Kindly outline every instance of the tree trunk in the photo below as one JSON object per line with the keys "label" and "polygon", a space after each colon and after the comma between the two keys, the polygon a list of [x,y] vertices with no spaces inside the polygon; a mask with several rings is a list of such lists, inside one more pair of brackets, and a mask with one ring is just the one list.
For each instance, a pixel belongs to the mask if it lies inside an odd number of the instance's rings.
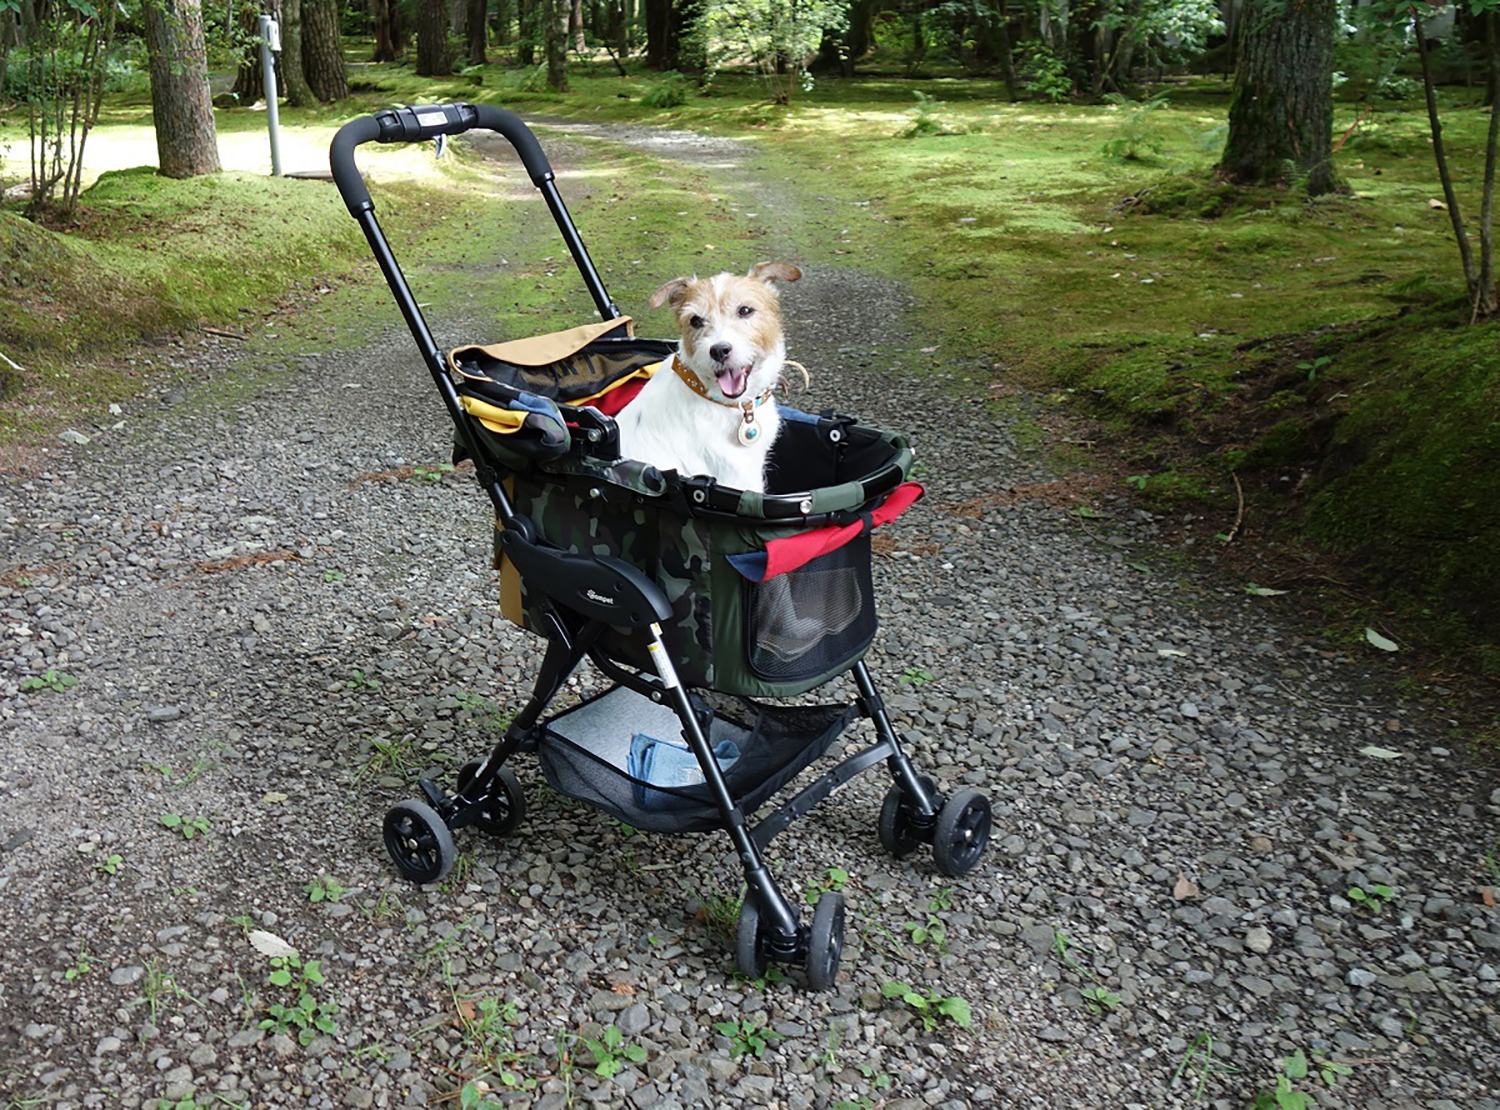
{"label": "tree trunk", "polygon": [[312,107],[317,101],[306,79],[303,59],[302,0],[281,0],[281,34],[282,50],[279,56],[281,88],[289,107]]}
{"label": "tree trunk", "polygon": [[339,16],[339,0],[302,0],[302,62],[308,85],[315,97],[322,102],[338,101],[349,96],[348,85],[343,56]]}
{"label": "tree trunk", "polygon": [[216,131],[210,96],[202,16],[199,0],[147,0],[142,8],[160,173],[168,177],[183,178],[220,172],[221,167],[216,144]]}
{"label": "tree trunk", "polygon": [[539,36],[539,9],[543,0],[517,0],[518,26],[518,44],[517,59],[520,64],[527,67],[533,66],[536,61],[536,43]]}
{"label": "tree trunk", "polygon": [[417,56],[415,73],[420,76],[444,76],[451,72],[447,38],[449,30],[449,16],[446,0],[417,0],[416,6]]}
{"label": "tree trunk", "polygon": [[[258,45],[244,47],[245,53],[240,60],[232,93],[238,106],[250,106],[264,98],[264,82],[262,64]],[[237,5],[236,19],[241,42],[257,43],[259,32],[257,7],[250,4]]]}
{"label": "tree trunk", "polygon": [[683,19],[674,0],[645,0],[645,7],[647,38],[647,62],[649,67],[658,70],[673,70],[679,68],[681,60],[680,41]]}
{"label": "tree trunk", "polygon": [[473,66],[483,66],[486,62],[486,55],[488,32],[487,22],[488,0],[468,0],[467,39],[467,62]]}
{"label": "tree trunk", "polygon": [[405,53],[405,35],[401,25],[397,0],[370,0],[374,22],[375,48],[372,60],[376,62],[395,62]]}
{"label": "tree trunk", "polygon": [[493,38],[497,47],[505,47],[509,42],[509,27],[511,15],[511,6],[509,0],[496,0],[496,12],[492,27]]}
{"label": "tree trunk", "polygon": [[1241,49],[1229,112],[1229,133],[1218,170],[1219,179],[1238,185],[1288,187],[1304,181],[1307,195],[1321,196],[1338,188],[1331,152],[1331,88],[1333,28],[1336,10],[1335,0],[1252,0],[1246,7]]}
{"label": "tree trunk", "polygon": [[553,91],[567,91],[566,58],[571,5],[567,0],[541,0],[540,7],[544,20],[544,46],[547,70],[547,84]]}
{"label": "tree trunk", "polygon": [[584,23],[584,17],[582,0],[573,0],[570,20],[571,30],[573,37],[573,49],[581,55],[587,52],[587,40]]}

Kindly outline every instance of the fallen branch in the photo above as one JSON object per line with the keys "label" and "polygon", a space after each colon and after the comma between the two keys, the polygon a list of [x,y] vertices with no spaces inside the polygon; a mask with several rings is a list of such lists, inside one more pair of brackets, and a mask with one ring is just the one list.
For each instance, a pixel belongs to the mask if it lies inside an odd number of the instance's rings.
{"label": "fallen branch", "polygon": [[240,341],[245,341],[247,336],[243,334],[230,331],[209,326],[205,326],[202,330],[208,334]]}
{"label": "fallen branch", "polygon": [[1230,473],[1236,487],[1238,503],[1236,516],[1233,525],[1222,541],[1227,544],[1234,540],[1243,522],[1244,512],[1244,496],[1242,486],[1236,474]]}

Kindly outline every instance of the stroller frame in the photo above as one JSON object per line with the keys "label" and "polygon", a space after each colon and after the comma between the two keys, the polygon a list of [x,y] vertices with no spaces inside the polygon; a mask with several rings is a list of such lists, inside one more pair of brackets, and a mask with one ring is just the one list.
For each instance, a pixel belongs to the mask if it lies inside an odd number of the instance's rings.
{"label": "stroller frame", "polygon": [[[543,198],[604,322],[624,318],[606,290],[556,187],[552,170],[533,133],[516,115],[495,106],[460,103],[389,109],[345,123],[333,140],[330,157],[334,182],[368,242],[457,430],[457,442],[475,463],[477,480],[493,502],[503,552],[543,605],[538,629],[548,643],[529,699],[491,750],[462,767],[453,794],[425,778],[419,781],[422,798],[397,803],[382,824],[385,844],[401,873],[420,884],[442,879],[456,859],[452,832],[472,825],[495,837],[513,833],[525,815],[525,795],[507,763],[517,752],[537,749],[547,725],[543,717],[570,675],[587,659],[609,680],[674,712],[743,868],[746,887],[736,937],[736,966],[746,976],[762,977],[770,962],[804,966],[811,989],[831,989],[837,976],[843,946],[844,902],[841,892],[823,893],[808,925],[778,887],[763,858],[769,842],[838,788],[874,765],[885,763],[893,781],[882,806],[877,830],[882,843],[897,859],[930,844],[939,870],[956,877],[975,867],[984,851],[991,825],[990,803],[980,791],[965,788],[946,798],[931,779],[918,774],[899,741],[862,653],[849,667],[858,694],[853,706],[874,724],[876,742],[846,757],[752,826],[732,794],[687,689],[672,663],[661,626],[674,612],[663,589],[649,574],[623,559],[550,546],[533,521],[516,511],[503,483],[504,474],[485,450],[448,367],[374,214],[374,204],[354,162],[354,150],[364,142],[419,142],[483,127],[509,140]],[[611,629],[644,638],[655,672],[625,666],[601,648],[600,638]],[[765,516],[797,521],[808,513],[805,495],[765,496]],[[596,415],[585,408],[587,436],[597,441]]]}

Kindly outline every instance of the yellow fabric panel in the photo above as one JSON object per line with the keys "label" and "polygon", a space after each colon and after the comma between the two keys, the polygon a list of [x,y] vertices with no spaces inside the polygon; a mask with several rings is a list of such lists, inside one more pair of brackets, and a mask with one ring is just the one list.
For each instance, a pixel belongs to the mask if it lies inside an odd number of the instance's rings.
{"label": "yellow fabric panel", "polygon": [[467,395],[460,395],[460,401],[466,412],[475,417],[490,431],[502,434],[514,433],[521,428],[528,413],[524,411],[504,409]]}

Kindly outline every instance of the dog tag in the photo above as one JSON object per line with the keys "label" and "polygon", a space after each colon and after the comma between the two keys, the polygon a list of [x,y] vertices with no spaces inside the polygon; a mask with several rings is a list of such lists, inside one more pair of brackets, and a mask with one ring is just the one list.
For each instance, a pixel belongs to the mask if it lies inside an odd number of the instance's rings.
{"label": "dog tag", "polygon": [[761,436],[761,430],[754,420],[753,413],[746,411],[742,422],[737,431],[737,437],[740,444],[747,446],[751,445]]}

